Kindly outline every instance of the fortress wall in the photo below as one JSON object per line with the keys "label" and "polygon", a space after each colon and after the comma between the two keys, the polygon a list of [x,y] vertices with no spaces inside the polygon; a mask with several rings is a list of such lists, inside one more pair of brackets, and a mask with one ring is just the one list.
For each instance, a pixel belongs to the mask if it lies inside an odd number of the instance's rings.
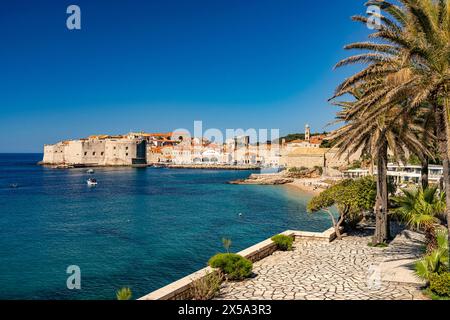
{"label": "fortress wall", "polygon": [[65,142],[61,142],[54,145],[46,145],[44,148],[44,154],[43,163],[55,165],[63,164],[68,165],[96,166],[111,165],[131,165],[135,162],[138,164],[145,164],[146,158],[146,145],[144,141],[133,139],[92,139],[88,140],[74,140]]}
{"label": "fortress wall", "polygon": [[101,165],[103,162],[105,158],[105,146],[106,144],[104,140],[90,140],[86,141],[83,141],[82,145],[83,155],[84,164],[94,164]]}
{"label": "fortress wall", "polygon": [[105,147],[105,156],[103,165],[133,165],[133,159],[135,159],[137,155],[137,144],[135,140],[121,139],[123,140],[106,140]]}
{"label": "fortress wall", "polygon": [[317,166],[319,167],[323,167],[324,165],[324,155],[298,155],[294,156],[288,156],[284,159],[285,163],[288,168],[294,168],[292,167],[300,168],[304,167],[305,168],[313,168]]}
{"label": "fortress wall", "polygon": [[44,146],[44,150],[43,163],[50,164],[63,164],[65,161],[65,145],[61,143],[57,143],[59,144],[51,145],[46,145]]}
{"label": "fortress wall", "polygon": [[74,141],[69,141],[66,147],[65,154],[65,160],[66,164],[81,164],[82,162],[82,143],[79,139]]}

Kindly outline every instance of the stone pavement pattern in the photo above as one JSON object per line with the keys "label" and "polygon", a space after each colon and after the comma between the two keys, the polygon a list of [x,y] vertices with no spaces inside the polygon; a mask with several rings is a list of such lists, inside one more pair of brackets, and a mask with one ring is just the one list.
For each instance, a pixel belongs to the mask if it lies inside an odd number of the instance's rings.
{"label": "stone pavement pattern", "polygon": [[[404,264],[401,271],[391,272],[388,265],[393,261],[401,261],[405,259],[407,263],[419,257],[422,251],[423,244],[420,239],[402,236],[395,239],[388,248],[369,248],[370,237],[366,234],[361,233],[347,237],[340,241],[335,241],[331,243],[312,240],[296,240],[293,252],[276,252],[272,255],[254,264],[254,278],[241,282],[230,282],[223,285],[218,299],[223,300],[364,300],[372,299],[377,300],[402,300],[425,299],[420,290],[420,283],[413,283],[403,279],[411,279],[412,271]],[[399,272],[410,276],[400,276],[400,283],[396,278]],[[385,280],[383,274],[390,275]],[[394,264],[397,268],[399,263]]]}

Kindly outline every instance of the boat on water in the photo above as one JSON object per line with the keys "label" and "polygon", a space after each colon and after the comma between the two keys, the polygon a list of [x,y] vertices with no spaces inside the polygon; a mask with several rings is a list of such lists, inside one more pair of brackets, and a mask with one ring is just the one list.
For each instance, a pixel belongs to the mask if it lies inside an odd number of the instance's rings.
{"label": "boat on water", "polygon": [[96,179],[91,178],[87,180],[87,185],[90,186],[97,186],[98,183]]}
{"label": "boat on water", "polygon": [[16,183],[12,183],[14,184],[10,184],[10,188],[18,188],[18,184]]}
{"label": "boat on water", "polygon": [[88,169],[86,172],[89,174],[93,174],[96,172],[92,169]]}

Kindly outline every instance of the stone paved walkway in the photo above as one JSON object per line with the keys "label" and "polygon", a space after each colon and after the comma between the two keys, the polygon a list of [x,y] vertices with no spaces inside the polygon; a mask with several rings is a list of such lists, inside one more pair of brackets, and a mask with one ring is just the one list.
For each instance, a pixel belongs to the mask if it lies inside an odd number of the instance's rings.
{"label": "stone paved walkway", "polygon": [[225,300],[354,300],[380,299],[399,300],[425,299],[420,290],[420,283],[413,277],[408,265],[420,256],[423,244],[420,238],[405,236],[396,238],[388,249],[372,248],[367,245],[371,240],[366,233],[347,237],[343,240],[330,243],[311,240],[296,240],[294,251],[290,252],[278,252],[254,264],[254,278],[241,282],[224,284],[218,299]]}

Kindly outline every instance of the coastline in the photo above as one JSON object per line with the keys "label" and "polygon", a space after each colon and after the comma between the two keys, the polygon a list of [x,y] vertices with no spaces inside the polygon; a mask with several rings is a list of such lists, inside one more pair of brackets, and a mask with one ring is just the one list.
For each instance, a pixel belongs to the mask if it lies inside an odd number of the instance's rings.
{"label": "coastline", "polygon": [[211,164],[193,164],[187,165],[165,164],[156,164],[152,163],[146,164],[126,164],[116,165],[108,164],[110,165],[90,164],[52,164],[39,161],[36,165],[54,169],[62,169],[97,168],[124,167],[145,168],[157,168],[180,169],[205,170],[219,170],[242,171],[257,171],[261,170],[261,166],[249,165],[233,165]]}

